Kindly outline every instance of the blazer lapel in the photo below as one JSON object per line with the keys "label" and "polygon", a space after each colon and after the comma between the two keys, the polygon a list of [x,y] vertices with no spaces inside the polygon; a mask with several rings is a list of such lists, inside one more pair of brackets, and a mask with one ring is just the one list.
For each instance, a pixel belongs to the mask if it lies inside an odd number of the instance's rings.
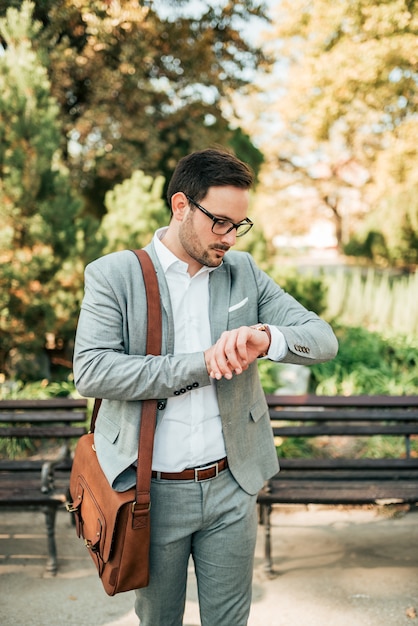
{"label": "blazer lapel", "polygon": [[[228,324],[228,312],[230,297],[230,270],[228,265],[223,263],[220,267],[211,272],[209,278],[209,311],[212,341],[214,344],[225,329],[226,331]],[[165,278],[152,242],[144,248],[150,255],[156,270],[161,292],[161,300],[164,313],[165,312],[168,323],[167,332],[167,337],[163,337],[163,341],[166,339],[168,353],[172,352],[174,348],[174,327],[170,296]]]}
{"label": "blazer lapel", "polygon": [[168,286],[153,243],[152,242],[143,248],[148,252],[154,265],[159,285],[160,290],[161,304],[163,312],[163,353],[173,353],[174,349],[174,323],[170,296]]}
{"label": "blazer lapel", "polygon": [[209,312],[212,338],[212,342],[215,343],[223,331],[227,329],[228,319],[228,310],[230,298],[230,271],[226,264],[222,264],[219,268],[210,273],[209,282]]}

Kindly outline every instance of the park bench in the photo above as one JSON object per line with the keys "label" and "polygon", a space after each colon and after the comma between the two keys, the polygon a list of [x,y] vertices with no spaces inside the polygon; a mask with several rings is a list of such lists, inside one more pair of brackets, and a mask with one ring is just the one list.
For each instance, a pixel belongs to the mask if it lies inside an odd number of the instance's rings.
{"label": "park bench", "polygon": [[[271,550],[271,532],[270,513],[274,504],[288,504],[357,505],[413,504],[418,502],[418,458],[411,456],[411,437],[418,435],[418,396],[320,396],[310,395],[290,396],[268,395],[267,399],[273,431],[278,443],[283,442],[287,438],[319,438],[324,447],[320,459],[313,455],[309,458],[279,458],[281,471],[268,481],[258,495],[260,522],[264,525],[266,570],[270,574],[274,574]],[[355,446],[344,445],[344,456],[335,455],[335,445],[332,454],[325,455],[326,444],[336,440],[340,443],[363,440],[377,436],[384,438],[396,436],[402,438],[403,453],[396,458],[356,458]],[[374,456],[378,446],[374,446]]]}
{"label": "park bench", "polygon": [[0,400],[0,438],[27,439],[29,446],[37,442],[43,447],[33,457],[17,458],[0,458],[0,507],[17,510],[41,509],[45,515],[48,555],[46,570],[49,575],[55,575],[57,570],[57,554],[55,536],[55,522],[57,509],[63,508],[67,499],[69,479],[72,461],[71,456],[71,440],[79,437],[87,431],[85,426],[87,407],[87,401],[83,399],[73,399],[64,397],[39,400],[22,399],[18,400]]}

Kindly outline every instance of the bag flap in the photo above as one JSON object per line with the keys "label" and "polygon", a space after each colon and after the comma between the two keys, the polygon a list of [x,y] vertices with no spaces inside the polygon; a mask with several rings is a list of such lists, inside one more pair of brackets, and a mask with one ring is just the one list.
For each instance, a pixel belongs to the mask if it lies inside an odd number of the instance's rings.
{"label": "bag flap", "polygon": [[94,436],[92,432],[81,437],[76,448],[70,479],[70,492],[73,502],[73,509],[75,509],[80,521],[79,528],[88,548],[99,555],[102,561],[106,563],[109,559],[111,552],[115,530],[120,509],[125,505],[131,506],[135,499],[135,488],[122,492],[118,492],[112,489],[101,468],[94,447]]}

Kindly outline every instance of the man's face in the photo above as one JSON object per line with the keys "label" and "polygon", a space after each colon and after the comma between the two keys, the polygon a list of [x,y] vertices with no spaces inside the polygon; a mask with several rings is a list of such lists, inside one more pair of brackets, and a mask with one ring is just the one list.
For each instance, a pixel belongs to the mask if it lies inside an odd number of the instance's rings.
{"label": "man's face", "polygon": [[[189,206],[185,213],[184,217],[179,229],[179,240],[187,256],[193,261],[209,267],[217,267],[222,261],[224,255],[236,242],[236,229],[232,229],[229,233],[222,235],[212,233],[213,220],[190,201]],[[198,203],[215,217],[237,224],[244,220],[247,216],[249,200],[249,194],[248,190],[230,186],[222,186],[218,187],[211,187],[205,197]]]}

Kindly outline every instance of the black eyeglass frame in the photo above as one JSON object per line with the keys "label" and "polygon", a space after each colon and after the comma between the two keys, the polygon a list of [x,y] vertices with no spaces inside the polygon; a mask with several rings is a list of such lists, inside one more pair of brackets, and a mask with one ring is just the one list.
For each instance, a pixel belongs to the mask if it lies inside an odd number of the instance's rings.
{"label": "black eyeglass frame", "polygon": [[[191,203],[213,221],[212,227],[211,229],[214,234],[219,235],[224,235],[229,233],[234,229],[237,231],[235,236],[240,237],[248,233],[253,226],[253,222],[248,218],[246,218],[241,222],[237,224],[234,223],[230,220],[224,218],[220,218],[216,217],[201,205],[196,202],[188,195],[184,194],[188,201]],[[222,233],[218,233],[214,231],[215,225],[221,222],[232,224],[226,231]],[[238,229],[243,226],[247,227],[245,231],[240,233]]]}

